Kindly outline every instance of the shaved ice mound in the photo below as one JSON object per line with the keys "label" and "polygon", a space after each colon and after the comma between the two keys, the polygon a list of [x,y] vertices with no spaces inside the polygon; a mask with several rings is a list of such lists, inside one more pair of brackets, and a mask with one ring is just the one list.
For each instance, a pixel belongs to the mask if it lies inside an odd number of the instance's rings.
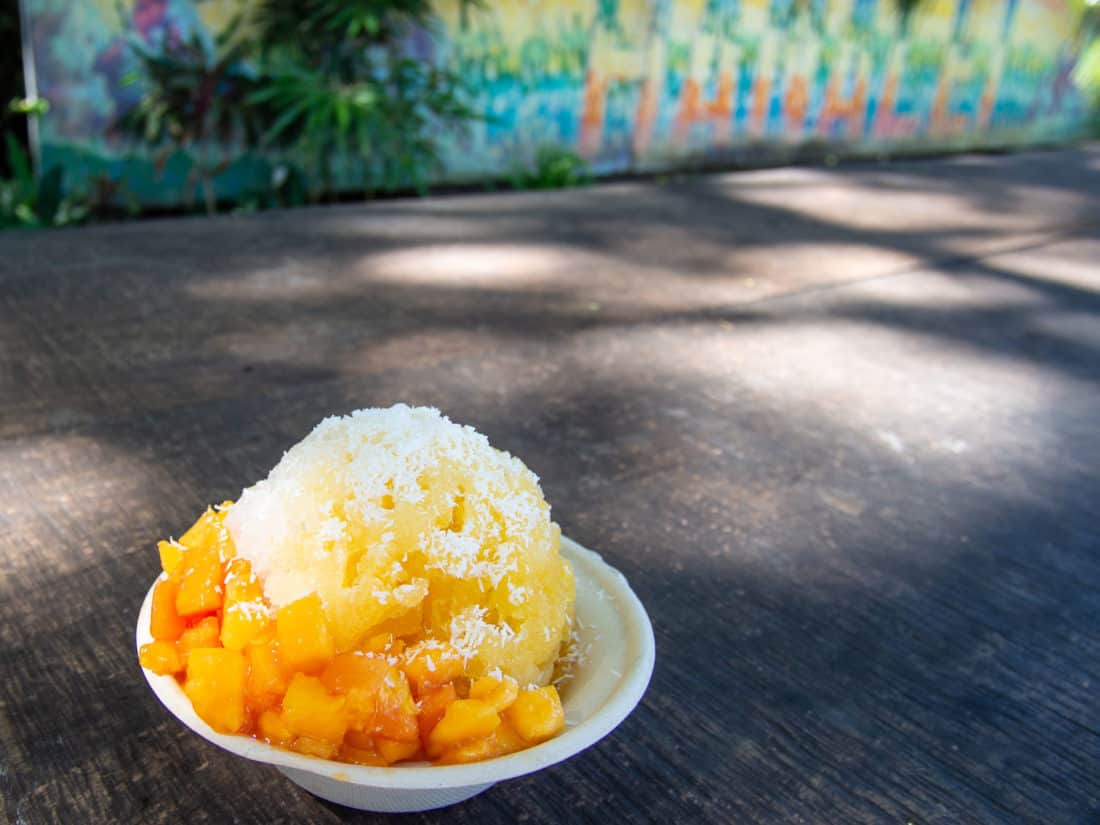
{"label": "shaved ice mound", "polygon": [[475,429],[454,423],[434,409],[399,405],[386,409],[365,409],[326,419],[285,454],[266,479],[245,490],[224,518],[239,557],[249,560],[268,600],[277,609],[313,592],[319,596],[339,651],[353,650],[379,634],[392,634],[412,644],[432,640],[449,644],[461,654],[470,677],[499,672],[525,685],[545,685],[571,632],[574,596],[573,571],[559,553],[560,534],[535,476],[520,460],[494,447]]}

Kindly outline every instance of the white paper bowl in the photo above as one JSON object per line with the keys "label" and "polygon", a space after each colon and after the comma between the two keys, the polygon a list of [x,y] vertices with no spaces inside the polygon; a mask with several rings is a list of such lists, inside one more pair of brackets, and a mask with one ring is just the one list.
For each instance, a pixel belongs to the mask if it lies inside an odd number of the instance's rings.
{"label": "white paper bowl", "polygon": [[[195,733],[240,757],[275,766],[299,786],[324,799],[357,809],[384,812],[408,812],[434,809],[461,802],[503,780],[525,775],[565,760],[600,740],[616,727],[639,702],[650,680],[655,656],[653,633],[647,614],[623,576],[597,554],[563,537],[561,552],[573,564],[576,576],[576,627],[585,656],[573,679],[561,688],[567,727],[560,735],[540,745],[506,756],[467,765],[435,766],[424,763],[401,764],[391,767],[369,767],[324,760],[283,750],[245,736],[217,733],[198,717],[175,678],[142,671],[161,704]],[[148,629],[152,594],[151,587],[138,616],[136,639],[138,647],[152,640]]]}

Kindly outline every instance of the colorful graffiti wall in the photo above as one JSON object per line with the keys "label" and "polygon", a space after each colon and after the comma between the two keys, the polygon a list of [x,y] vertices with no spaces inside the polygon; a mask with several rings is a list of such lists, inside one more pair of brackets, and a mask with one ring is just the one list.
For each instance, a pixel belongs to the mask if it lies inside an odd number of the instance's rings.
{"label": "colorful graffiti wall", "polygon": [[[807,143],[829,144],[836,153],[1025,144],[1077,136],[1090,113],[1072,81],[1080,10],[1075,0],[919,0],[903,15],[900,0],[488,0],[478,8],[462,9],[457,0],[443,0],[438,35],[413,44],[421,56],[456,66],[475,88],[477,107],[491,117],[445,149],[447,179],[506,173],[544,144],[567,146],[587,159],[596,173],[666,169],[706,162],[771,160]],[[151,45],[197,33],[208,38],[248,5],[246,0],[22,0],[31,36],[37,90],[52,103],[39,128],[43,163],[62,162],[79,176],[136,172],[142,199],[171,201],[178,196],[173,169],[157,169],[111,133],[110,126],[141,92],[124,81],[132,65],[126,38],[138,37]],[[230,170],[222,184],[230,190],[248,175],[244,169]]]}

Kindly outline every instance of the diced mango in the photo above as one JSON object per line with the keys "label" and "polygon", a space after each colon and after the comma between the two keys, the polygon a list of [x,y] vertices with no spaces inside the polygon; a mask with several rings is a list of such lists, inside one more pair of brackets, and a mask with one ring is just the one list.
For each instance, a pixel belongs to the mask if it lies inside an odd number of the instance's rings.
{"label": "diced mango", "polygon": [[261,633],[271,621],[267,606],[261,602],[241,602],[230,603],[224,610],[221,631],[221,641],[223,646],[232,649],[241,650]]}
{"label": "diced mango", "polygon": [[142,646],[139,652],[139,661],[142,667],[160,675],[173,675],[183,670],[183,664],[174,644],[168,641],[157,640]]}
{"label": "diced mango", "polygon": [[445,713],[447,706],[457,699],[457,694],[453,684],[450,683],[430,690],[420,697],[419,704],[418,725],[422,742],[426,745],[429,734]]}
{"label": "diced mango", "polygon": [[176,542],[161,540],[157,545],[162,568],[165,574],[171,577],[179,569],[185,553],[186,548]]}
{"label": "diced mango", "polygon": [[417,721],[417,710],[408,681],[403,672],[392,666],[382,681],[377,693],[375,709],[369,728],[379,736],[394,740],[411,742],[419,740],[419,727]]}
{"label": "diced mango", "polygon": [[190,654],[193,650],[209,648],[220,648],[219,631],[219,624],[216,616],[207,616],[192,626],[183,631],[176,643],[176,648],[181,658],[182,663],[186,666]]}
{"label": "diced mango", "polygon": [[387,764],[391,764],[413,758],[420,750],[420,741],[405,741],[393,740],[378,736],[375,740],[375,746],[378,753]]}
{"label": "diced mango", "polygon": [[263,633],[271,622],[270,612],[264,600],[260,584],[253,574],[250,563],[243,559],[233,559],[226,565],[224,604],[221,633],[221,640],[224,647],[239,650]]}
{"label": "diced mango", "polygon": [[335,657],[320,675],[320,680],[330,692],[347,694],[347,710],[350,730],[369,730],[373,727],[379,693],[383,681],[392,668],[384,659],[357,653],[345,653]]}
{"label": "diced mango", "polygon": [[[354,731],[362,731],[370,735],[377,735],[394,740],[411,742],[419,740],[419,729],[417,721],[417,709],[406,678],[400,670],[382,660],[368,657],[358,657],[364,660],[356,665],[360,672],[354,681],[338,679],[336,673],[325,671],[329,685],[355,685],[347,689],[347,708],[350,728]],[[340,664],[341,670],[348,665]]]}
{"label": "diced mango", "polygon": [[331,691],[345,693],[354,688],[364,688],[375,692],[391,667],[383,658],[353,652],[336,655],[320,675],[321,682]]}
{"label": "diced mango", "polygon": [[436,761],[440,764],[457,764],[473,762],[501,756],[521,750],[528,746],[507,720],[502,720],[501,724],[488,736],[455,746],[445,751]]}
{"label": "diced mango", "polygon": [[191,651],[187,662],[184,690],[191,701],[197,714],[216,730],[226,733],[236,733],[244,727],[246,719],[245,704],[245,689],[247,666],[244,656],[240,652],[223,649],[200,648]]}
{"label": "diced mango", "polygon": [[410,647],[405,651],[401,666],[408,678],[415,694],[419,696],[432,687],[447,683],[463,675],[464,669],[464,662],[460,654],[450,645],[433,641],[426,641]]}
{"label": "diced mango", "polygon": [[378,691],[373,688],[360,688],[356,687],[349,690],[346,695],[347,701],[346,706],[350,730],[371,732],[373,728],[378,696]]}
{"label": "diced mango", "polygon": [[265,710],[260,714],[257,724],[258,735],[270,744],[282,747],[290,747],[295,738],[293,733],[283,720],[279,713],[271,710]]}
{"label": "diced mango", "polygon": [[225,569],[225,598],[227,603],[238,601],[263,601],[263,591],[260,583],[253,573],[251,564],[247,559],[235,558],[227,563]]}
{"label": "diced mango", "polygon": [[520,691],[515,701],[504,712],[505,716],[514,727],[518,734],[528,743],[537,743],[550,738],[560,732],[564,727],[565,717],[557,690],[552,685],[536,689]]}
{"label": "diced mango", "polygon": [[292,678],[283,699],[282,712],[283,721],[297,736],[328,741],[338,746],[344,736],[349,723],[345,709],[346,699],[342,696],[330,694],[318,678],[299,673]]}
{"label": "diced mango", "polygon": [[501,721],[500,716],[490,705],[475,699],[458,699],[451,703],[447,708],[442,719],[435,725],[428,737],[426,750],[429,756],[436,757],[452,747],[477,739],[488,736],[498,727]]}
{"label": "diced mango", "polygon": [[349,741],[353,734],[350,730],[348,736],[339,751],[339,760],[361,765],[384,767],[388,764],[378,752],[371,737],[367,736],[366,739],[354,745]]}
{"label": "diced mango", "polygon": [[223,566],[216,548],[201,547],[188,551],[183,562],[183,571],[176,600],[176,608],[180,616],[186,617],[214,612],[223,606]]}
{"label": "diced mango", "polygon": [[306,736],[302,736],[295,739],[291,747],[297,752],[323,759],[331,759],[336,756],[340,748],[339,742]]}
{"label": "diced mango", "polygon": [[213,507],[209,507],[179,539],[179,544],[191,549],[202,548],[216,544],[219,532],[222,526],[220,515]]}
{"label": "diced mango", "polygon": [[224,561],[236,555],[230,534],[224,526],[224,520],[226,513],[233,502],[226,501],[215,507],[209,507],[189,529],[179,538],[178,543],[189,549],[210,548],[217,550]]}
{"label": "diced mango", "polygon": [[173,642],[178,639],[186,627],[186,622],[177,612],[176,603],[178,588],[177,583],[169,579],[161,579],[154,586],[151,605],[150,622],[150,632],[154,639],[169,642]]}
{"label": "diced mango", "polygon": [[322,607],[320,599],[316,594],[311,594],[279,609],[276,619],[276,634],[280,650],[280,657],[284,664],[296,671],[313,672],[321,669],[334,657],[336,650]]}
{"label": "diced mango", "polygon": [[279,702],[286,691],[287,682],[279,663],[275,646],[270,644],[250,644],[244,649],[249,666],[248,680],[246,688],[250,703],[258,708],[266,710]]}
{"label": "diced mango", "polygon": [[363,646],[364,652],[381,653],[386,653],[394,640],[393,634],[387,633],[381,633],[370,636]]}
{"label": "diced mango", "polygon": [[420,753],[420,743],[415,741],[411,742],[395,740],[374,736],[366,732],[350,730],[346,734],[340,758],[360,764],[377,765],[386,765],[412,758]]}
{"label": "diced mango", "polygon": [[468,694],[469,698],[483,701],[490,705],[498,712],[503,711],[513,703],[519,694],[518,683],[510,677],[504,675],[501,679],[491,676],[483,676],[475,681],[471,686]]}
{"label": "diced mango", "polygon": [[371,732],[357,731],[349,728],[344,738],[344,743],[363,750],[375,750],[375,737]]}

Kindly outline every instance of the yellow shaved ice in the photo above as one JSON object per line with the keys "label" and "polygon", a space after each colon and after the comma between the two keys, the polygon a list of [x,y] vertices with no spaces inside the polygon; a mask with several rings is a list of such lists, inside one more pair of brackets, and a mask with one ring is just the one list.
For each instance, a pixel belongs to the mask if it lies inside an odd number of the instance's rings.
{"label": "yellow shaved ice", "polygon": [[339,651],[352,650],[379,633],[391,632],[410,641],[430,639],[451,643],[467,661],[467,674],[477,677],[498,669],[523,684],[546,684],[572,625],[574,586],[572,567],[559,554],[560,531],[541,492],[537,477],[518,459],[495,448],[473,428],[455,424],[434,409],[399,405],[386,409],[365,409],[325,420],[285,454],[266,479],[245,490],[225,518],[240,557],[248,559],[276,609],[311,593],[319,594]]}

